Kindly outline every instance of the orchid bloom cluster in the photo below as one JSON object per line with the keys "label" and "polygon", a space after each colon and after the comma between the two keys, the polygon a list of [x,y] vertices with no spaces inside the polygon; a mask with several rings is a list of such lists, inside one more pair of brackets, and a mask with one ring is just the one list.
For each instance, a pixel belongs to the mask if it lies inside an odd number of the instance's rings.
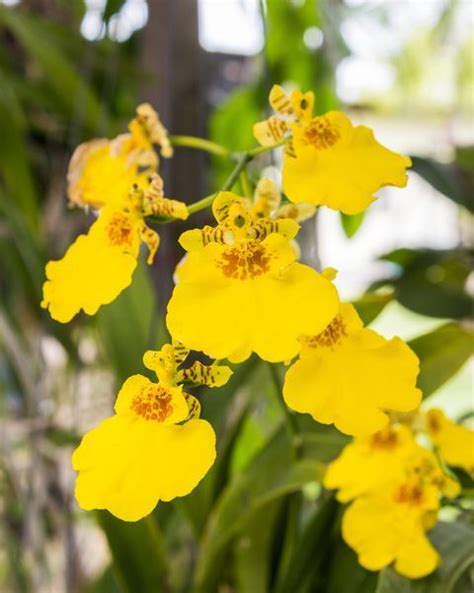
{"label": "orchid bloom cluster", "polygon": [[[331,268],[319,272],[299,261],[298,223],[313,216],[320,205],[351,214],[361,212],[375,200],[374,193],[386,185],[405,187],[410,160],[383,147],[366,126],[354,126],[342,112],[313,116],[314,95],[273,86],[269,99],[275,114],[254,126],[254,135],[261,146],[245,154],[222,190],[190,206],[165,197],[155,146],[160,146],[162,158],[172,157],[172,142],[156,113],[149,104],[140,105],[127,133],[112,140],[98,139],[79,146],[71,160],[68,177],[70,202],[97,213],[88,233],[79,236],[60,260],[47,263],[42,305],[56,321],[67,323],[81,310],[90,315],[113,300],[131,283],[142,241],[149,248],[148,263],[152,264],[160,239],[150,225],[161,220],[187,219],[194,212],[210,206],[215,224],[184,231],[178,241],[186,253],[176,270],[176,284],[168,305],[166,321],[172,342],[144,355],[144,365],[156,373],[157,382],[136,374],[124,382],[115,403],[115,414],[85,435],[72,457],[77,476],[76,499],[83,509],[106,509],[123,520],[135,521],[149,514],[160,500],[168,501],[191,492],[214,464],[217,438],[211,425],[200,417],[200,401],[185,390],[201,385],[218,388],[228,381],[233,371],[216,361],[243,362],[254,353],[264,361],[288,365],[281,393],[288,407],[355,438],[329,466],[323,482],[347,506],[342,527],[344,540],[357,552],[361,565],[375,571],[393,563],[397,571],[414,579],[434,571],[440,559],[425,534],[435,523],[442,499],[459,495],[459,485],[448,467],[459,467],[474,473],[474,432],[449,420],[440,410],[419,411],[422,395],[416,385],[420,361],[401,338],[388,339],[365,327],[352,304],[341,303],[333,281],[337,273]],[[231,190],[249,158],[283,145],[283,198],[279,187],[270,179],[262,176],[251,195],[239,196]],[[214,364],[185,363],[191,350],[215,360]],[[425,437],[425,446],[419,444],[419,434]]]}

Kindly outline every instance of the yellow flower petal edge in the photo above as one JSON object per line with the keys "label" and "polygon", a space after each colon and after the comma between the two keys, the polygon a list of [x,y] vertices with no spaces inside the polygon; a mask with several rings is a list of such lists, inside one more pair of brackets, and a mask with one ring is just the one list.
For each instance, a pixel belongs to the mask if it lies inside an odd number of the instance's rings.
{"label": "yellow flower petal edge", "polygon": [[[357,552],[360,564],[369,570],[379,570],[393,563],[396,571],[409,578],[421,578],[433,572],[440,562],[438,554],[424,533],[435,525],[442,495],[457,496],[460,491],[459,484],[444,474],[434,454],[415,444],[397,460],[398,466],[397,471],[385,474],[381,471],[377,473],[377,479],[372,479],[366,490],[360,493],[344,514],[342,526],[343,539]],[[361,473],[368,470],[364,458],[360,457],[355,463]],[[369,455],[376,456],[377,451],[373,449]],[[353,473],[357,469],[352,467]]]}
{"label": "yellow flower petal edge", "polygon": [[156,111],[148,104],[142,104],[137,107],[136,116],[129,124],[130,133],[118,135],[114,140],[102,139],[94,139],[78,146],[71,159],[68,170],[68,194],[71,202],[80,206],[90,206],[97,208],[108,206],[122,207],[127,202],[128,192],[135,183],[140,187],[146,188],[148,177],[158,169],[158,158],[153,147],[154,143],[161,146],[161,154],[166,157],[172,156],[172,149],[165,129],[162,124]]}
{"label": "yellow flower petal edge", "polygon": [[383,428],[388,422],[387,411],[408,412],[418,407],[421,399],[421,391],[415,387],[420,364],[416,356],[400,338],[387,339],[364,327],[352,305],[342,304],[337,316],[322,333],[302,339],[300,358],[287,370],[283,390],[284,399],[289,407],[299,412],[308,413],[317,421],[326,424],[335,424],[338,429],[347,434],[357,436],[369,435]]}
{"label": "yellow flower petal edge", "polygon": [[[116,415],[107,419],[85,435],[72,457],[73,467],[78,473],[75,493],[79,506],[85,510],[106,509],[119,518],[126,521],[136,521],[149,514],[160,501],[169,501],[179,496],[184,496],[194,489],[213,464],[216,456],[214,431],[207,421],[199,419],[200,406],[197,399],[183,391],[183,387],[177,384],[179,368],[187,354],[180,344],[167,344],[159,351],[147,351],[143,361],[158,374],[159,382],[153,382],[143,375],[135,375],[127,379],[120,390],[115,407]],[[218,367],[224,372],[227,367]]]}
{"label": "yellow flower petal edge", "polygon": [[49,309],[52,318],[66,324],[81,310],[90,315],[94,315],[101,305],[110,303],[126,288],[130,285],[136,265],[141,240],[149,247],[148,263],[152,264],[159,245],[159,235],[146,225],[144,217],[151,213],[185,219],[188,215],[187,208],[183,203],[164,198],[162,179],[155,173],[148,181],[148,187],[144,190],[136,186],[129,191],[126,204],[122,207],[108,206],[101,209],[97,220],[91,227],[87,235],[80,235],[67,251],[61,260],[49,262],[46,267],[46,281],[43,287],[43,299],[41,306]]}
{"label": "yellow flower petal edge", "polygon": [[399,427],[387,427],[371,436],[355,438],[353,442],[345,447],[339,457],[328,466],[323,482],[324,486],[329,489],[337,489],[337,499],[341,502],[345,503],[359,496],[384,483],[403,478],[406,462],[416,450],[422,451],[421,447],[416,443],[412,432],[407,427],[401,426]]}
{"label": "yellow flower petal edge", "polygon": [[465,426],[452,422],[440,409],[434,408],[427,411],[425,415],[425,422],[427,431],[433,443],[437,448],[442,458],[448,465],[464,469],[470,476],[474,478],[474,431]]}
{"label": "yellow flower petal edge", "polygon": [[214,202],[213,210],[219,225],[186,231],[179,241],[190,252],[176,270],[177,282],[168,306],[167,325],[171,335],[192,349],[202,351],[215,358],[227,358],[234,362],[244,361],[254,351],[263,359],[274,362],[287,360],[295,356],[299,348],[298,337],[310,328],[324,329],[338,310],[338,297],[334,286],[324,277],[311,268],[295,261],[296,253],[290,241],[295,235],[299,225],[293,220],[263,217],[256,214],[250,201],[229,192],[222,192]]}
{"label": "yellow flower petal edge", "polygon": [[366,209],[375,199],[374,194],[383,186],[405,187],[407,181],[406,168],[411,166],[410,159],[387,149],[376,140],[372,131],[365,126],[353,126],[346,114],[334,111],[318,116],[312,117],[314,96],[310,93],[303,94],[295,90],[290,96],[280,86],[275,86],[270,93],[270,102],[277,114],[255,126],[254,133],[258,141],[265,146],[280,140],[291,131],[291,141],[286,145],[283,168],[283,187],[291,202],[307,202],[316,206],[325,205],[348,214],[356,214]]}
{"label": "yellow flower petal edge", "polygon": [[418,491],[401,486],[397,489],[391,489],[387,492],[378,492],[355,500],[344,514],[342,525],[342,535],[347,544],[357,552],[359,563],[365,568],[372,571],[378,571],[393,563],[397,572],[409,578],[421,578],[433,572],[437,567],[440,561],[439,555],[433,547],[425,534],[422,515],[432,510],[437,510],[438,501],[418,502]]}

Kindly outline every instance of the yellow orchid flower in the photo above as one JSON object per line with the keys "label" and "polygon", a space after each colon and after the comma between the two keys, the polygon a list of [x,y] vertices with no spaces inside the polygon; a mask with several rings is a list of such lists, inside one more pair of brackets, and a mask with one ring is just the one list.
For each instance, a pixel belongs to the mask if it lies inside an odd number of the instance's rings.
{"label": "yellow orchid flower", "polygon": [[156,111],[147,103],[137,106],[136,117],[129,123],[129,133],[120,135],[113,140],[103,139],[95,139],[79,145],[73,154],[68,168],[68,194],[71,202],[78,205],[99,208],[109,205],[120,206],[126,204],[130,187],[135,184],[143,188],[147,186],[148,177],[158,169],[158,158],[152,145],[160,145],[162,156],[169,158],[173,154],[166,130],[163,126]]}
{"label": "yellow orchid flower", "polygon": [[254,351],[262,358],[273,362],[287,360],[298,352],[298,336],[312,327],[321,332],[338,311],[338,297],[334,286],[324,277],[308,266],[295,262],[296,254],[290,243],[300,228],[295,221],[287,218],[275,220],[259,216],[254,212],[252,202],[229,192],[221,192],[213,203],[213,212],[218,224],[188,231],[182,234],[179,242],[189,253],[176,270],[177,283],[168,306],[167,325],[171,335],[193,349],[202,351],[215,358],[228,358],[234,362],[244,361]]}
{"label": "yellow orchid flower", "polygon": [[374,193],[386,185],[405,187],[407,182],[406,168],[412,165],[410,159],[387,149],[376,140],[372,131],[365,126],[354,126],[346,115],[340,112],[332,111],[320,116],[313,116],[314,95],[311,91],[304,94],[298,91],[287,94],[282,87],[275,85],[270,91],[269,101],[276,114],[254,126],[254,135],[259,143],[266,146],[276,143],[291,133],[291,141],[285,146],[283,169],[283,188],[289,199],[295,203],[306,202],[316,205],[324,205],[347,214],[356,214],[366,209],[375,200]]}
{"label": "yellow orchid flower", "polygon": [[[72,457],[73,467],[78,473],[76,484],[76,498],[80,507],[86,510],[105,509],[124,521],[136,521],[149,514],[160,500],[168,501],[191,492],[206,474],[215,460],[215,432],[208,422],[199,418],[200,406],[196,398],[184,392],[180,382],[185,379],[186,369],[178,370],[188,353],[180,344],[167,344],[159,351],[148,351],[144,356],[144,364],[157,374],[158,382],[153,382],[143,375],[138,374],[128,378],[119,392],[115,406],[115,415],[105,420],[85,435]],[[204,370],[197,376],[193,372],[193,382],[212,386],[223,385],[232,374],[229,368],[216,365],[208,367],[202,366]]]}
{"label": "yellow orchid flower", "polygon": [[407,459],[412,456],[414,451],[421,448],[415,441],[413,433],[406,426],[387,427],[369,436],[355,438],[352,443],[346,446],[338,458],[330,463],[324,476],[323,485],[329,489],[337,489],[337,499],[344,503],[364,494],[386,482],[403,478]]}
{"label": "yellow orchid flower", "polygon": [[348,304],[342,304],[339,313],[322,333],[302,338],[299,359],[287,370],[283,391],[284,398],[289,407],[299,412],[308,413],[317,421],[326,424],[334,423],[338,429],[347,434],[356,436],[369,435],[383,428],[389,422],[387,411],[407,412],[417,408],[421,399],[421,391],[415,387],[419,368],[418,358],[399,337],[388,340],[363,325],[353,306]]}
{"label": "yellow orchid flower", "polygon": [[90,315],[94,315],[101,305],[110,303],[126,288],[130,285],[136,265],[141,241],[145,242],[149,249],[148,264],[152,263],[159,244],[159,235],[147,225],[144,217],[153,214],[185,219],[188,215],[185,204],[163,197],[163,181],[155,173],[150,180],[148,189],[144,190],[136,186],[129,191],[126,203],[120,208],[111,205],[101,209],[98,218],[91,227],[87,235],[80,235],[67,251],[61,260],[48,262],[45,270],[47,280],[43,286],[43,299],[41,306],[49,309],[52,318],[63,323],[69,322],[81,309]]}
{"label": "yellow orchid flower", "polygon": [[[434,455],[420,447],[416,447],[412,457],[405,463],[405,476],[391,481],[384,475],[381,482],[359,497],[350,505],[343,516],[342,529],[343,537],[347,544],[356,551],[360,564],[369,570],[378,571],[393,563],[396,571],[409,578],[421,578],[433,572],[440,562],[439,556],[424,533],[436,524],[441,495],[456,496],[460,490],[458,483],[444,475]],[[362,474],[369,469],[362,463],[358,468]]]}
{"label": "yellow orchid flower", "polygon": [[426,429],[434,445],[437,447],[442,458],[448,465],[462,468],[474,478],[474,431],[465,426],[457,424],[452,421],[439,409],[434,408],[427,411],[425,415],[425,419]]}

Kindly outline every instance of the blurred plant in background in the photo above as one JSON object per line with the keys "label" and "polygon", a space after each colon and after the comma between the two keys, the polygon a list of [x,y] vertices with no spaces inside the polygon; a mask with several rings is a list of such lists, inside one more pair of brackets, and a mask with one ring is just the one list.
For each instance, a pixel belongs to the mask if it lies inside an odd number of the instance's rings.
{"label": "blurred plant in background", "polygon": [[[267,365],[253,358],[239,366],[230,382],[216,394],[204,387],[198,394],[207,418],[215,428],[219,444],[218,460],[205,480],[189,497],[159,506],[152,516],[129,525],[102,511],[95,522],[75,507],[69,456],[80,435],[110,413],[117,385],[140,369],[142,352],[165,341],[163,306],[171,285],[139,265],[132,286],[93,319],[82,317],[66,328],[54,322],[39,307],[45,262],[59,257],[85,224],[84,217],[64,208],[67,164],[75,146],[85,139],[117,135],[140,99],[157,103],[170,134],[209,132],[212,139],[236,151],[253,147],[252,125],[266,115],[268,91],[274,80],[316,91],[316,112],[322,113],[345,103],[355,121],[377,123],[395,148],[414,154],[411,198],[385,196],[366,216],[319,212],[317,221],[303,224],[302,258],[307,264],[336,266],[343,276],[364,279],[339,285],[342,296],[352,298],[364,322],[413,337],[409,343],[421,360],[420,388],[431,401],[441,402],[458,419],[473,412],[465,366],[473,348],[468,328],[474,170],[472,8],[469,2],[393,2],[308,0],[226,1],[103,1],[25,0],[0,3],[0,111],[1,371],[0,512],[2,516],[0,566],[3,591],[133,592],[196,591],[370,593],[470,591],[468,568],[473,561],[472,510],[460,503],[444,509],[444,522],[433,530],[433,540],[445,561],[438,573],[414,583],[386,568],[379,576],[362,569],[339,535],[341,508],[316,479],[347,443],[347,437],[300,414],[293,417],[298,433],[295,438],[277,400],[279,388]],[[229,162],[216,154],[212,160],[177,146],[184,154],[163,171],[169,195],[191,202],[218,187],[229,172]],[[173,269],[180,251],[166,251],[165,240],[187,227],[176,225],[178,230],[164,231],[163,248],[157,259],[161,277]],[[256,182],[262,170],[274,177],[277,170],[267,154],[250,164],[250,182]],[[351,256],[368,261],[365,275],[356,268]],[[386,236],[395,234],[397,243],[387,248]],[[460,473],[464,486],[473,488],[468,476]],[[294,456],[295,439],[303,455]]]}

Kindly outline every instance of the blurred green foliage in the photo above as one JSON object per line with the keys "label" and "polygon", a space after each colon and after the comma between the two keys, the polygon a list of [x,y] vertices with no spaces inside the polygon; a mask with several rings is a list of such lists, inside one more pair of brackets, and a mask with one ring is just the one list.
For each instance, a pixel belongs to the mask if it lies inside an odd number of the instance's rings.
{"label": "blurred green foliage", "polygon": [[[56,22],[22,5],[11,9],[0,4],[0,27],[3,43],[0,52],[0,257],[1,269],[0,357],[1,415],[26,422],[27,432],[13,443],[19,450],[36,452],[30,478],[35,484],[43,467],[49,468],[49,488],[58,487],[60,468],[54,458],[78,436],[56,425],[54,413],[42,413],[43,425],[32,429],[43,397],[59,407],[63,393],[47,397],[40,389],[42,378],[51,372],[37,345],[54,337],[67,351],[69,378],[74,383],[88,360],[80,348],[90,339],[100,347],[93,366],[110,369],[118,384],[126,377],[141,370],[141,353],[162,341],[165,334],[156,294],[143,267],[136,273],[133,286],[92,320],[83,319],[64,329],[39,310],[44,264],[49,258],[59,256],[84,219],[58,212],[58,196],[64,196],[67,161],[75,145],[86,138],[116,133],[135,106],[140,79],[136,38],[120,44],[107,38],[89,42],[78,33],[85,6],[82,1],[60,2],[62,18]],[[264,363],[252,359],[237,368],[231,382],[216,393],[204,388],[199,394],[204,414],[218,434],[218,458],[211,472],[190,496],[159,507],[151,516],[135,524],[124,524],[105,513],[97,513],[97,524],[108,540],[112,562],[96,579],[86,579],[78,569],[65,578],[67,593],[207,593],[230,591],[245,593],[446,593],[465,593],[462,574],[474,559],[473,528],[457,522],[440,524],[431,534],[445,561],[437,573],[418,582],[407,581],[388,568],[379,575],[363,570],[338,533],[342,508],[318,484],[326,463],[335,457],[349,440],[332,428],[320,425],[305,416],[294,416],[298,434],[293,433],[280,407],[275,382]],[[235,91],[217,108],[210,121],[210,137],[236,151],[253,145],[252,124],[266,116],[268,88],[276,81],[316,90],[318,113],[337,107],[334,73],[338,63],[350,52],[341,34],[341,22],[357,10],[339,1],[267,1],[265,52],[258,58],[255,82]],[[455,251],[400,249],[382,257],[393,265],[393,275],[373,287],[354,304],[365,322],[371,324],[393,299],[420,314],[452,321],[410,342],[421,361],[420,386],[429,398],[463,366],[473,347],[466,320],[472,309],[466,286],[470,265],[466,250],[461,246]],[[45,561],[40,549],[72,524],[91,521],[72,507],[70,491],[64,499],[50,495],[40,508],[26,506],[39,493],[31,485],[26,502],[18,483],[11,450],[2,449],[0,490],[4,554],[0,558],[0,573],[13,593],[36,593],[37,573],[31,566]],[[472,211],[473,148],[458,148],[451,164],[415,156],[414,171],[461,209]],[[455,3],[448,3],[436,27],[407,43],[396,60],[399,87],[404,99],[417,97],[423,78],[423,55],[429,60],[441,37],[448,35]],[[460,94],[465,94],[472,55],[467,44],[459,47]],[[341,224],[348,238],[363,232],[363,216],[342,217]],[[311,50],[303,41],[305,32],[313,26],[324,32],[324,44]],[[108,0],[102,13],[105,24],[122,8],[123,0]],[[43,539],[26,542],[32,519]],[[68,562],[77,563],[78,551],[67,547]],[[216,183],[224,172],[216,161]]]}

